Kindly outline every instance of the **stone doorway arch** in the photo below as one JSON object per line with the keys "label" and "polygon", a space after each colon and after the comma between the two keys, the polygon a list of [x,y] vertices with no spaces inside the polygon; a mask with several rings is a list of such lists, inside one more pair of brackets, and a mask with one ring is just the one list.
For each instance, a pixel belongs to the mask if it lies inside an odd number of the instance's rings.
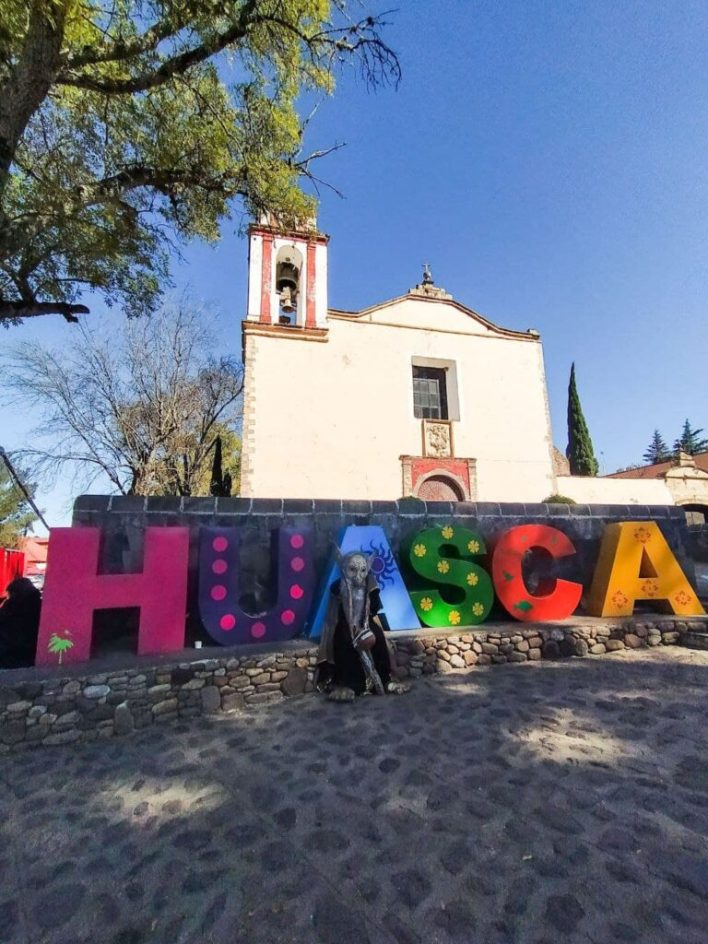
{"label": "stone doorway arch", "polygon": [[418,486],[417,491],[417,497],[423,500],[430,501],[461,501],[465,499],[464,493],[460,486],[452,477],[442,474],[432,474],[424,479]]}

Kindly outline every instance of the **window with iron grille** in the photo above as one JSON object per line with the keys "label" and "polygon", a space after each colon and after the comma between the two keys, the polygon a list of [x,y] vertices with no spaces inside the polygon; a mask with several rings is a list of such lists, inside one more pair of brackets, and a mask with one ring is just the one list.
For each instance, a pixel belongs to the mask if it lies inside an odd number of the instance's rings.
{"label": "window with iron grille", "polygon": [[448,410],[445,369],[441,368],[412,365],[413,375],[414,414],[417,418],[436,419],[448,419]]}

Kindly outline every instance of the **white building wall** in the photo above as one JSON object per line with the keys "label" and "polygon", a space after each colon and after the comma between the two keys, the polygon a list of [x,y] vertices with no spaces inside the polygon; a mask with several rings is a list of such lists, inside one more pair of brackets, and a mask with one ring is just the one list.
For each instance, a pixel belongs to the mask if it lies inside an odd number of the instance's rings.
{"label": "white building wall", "polygon": [[478,500],[539,501],[554,491],[545,382],[539,341],[499,334],[448,303],[407,298],[357,319],[330,318],[328,342],[251,334],[247,342],[250,428],[245,447],[249,454],[242,493],[258,497],[296,497],[393,499],[402,496],[401,455],[422,456],[422,421],[413,415],[412,364],[415,357],[454,361],[457,380],[460,420],[454,424],[454,455],[477,460]]}
{"label": "white building wall", "polygon": [[570,498],[580,504],[627,504],[650,505],[674,505],[674,498],[662,479],[619,479],[596,477],[568,476],[557,476],[557,493]]}

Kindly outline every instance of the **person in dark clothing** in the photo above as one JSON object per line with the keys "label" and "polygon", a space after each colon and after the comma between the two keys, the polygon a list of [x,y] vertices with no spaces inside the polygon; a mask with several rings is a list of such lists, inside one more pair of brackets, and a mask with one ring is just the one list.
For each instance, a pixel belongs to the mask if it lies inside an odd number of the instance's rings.
{"label": "person in dark clothing", "polygon": [[6,588],[7,598],[0,608],[0,669],[9,669],[34,665],[39,626],[41,603],[41,595],[28,578],[15,578]]}

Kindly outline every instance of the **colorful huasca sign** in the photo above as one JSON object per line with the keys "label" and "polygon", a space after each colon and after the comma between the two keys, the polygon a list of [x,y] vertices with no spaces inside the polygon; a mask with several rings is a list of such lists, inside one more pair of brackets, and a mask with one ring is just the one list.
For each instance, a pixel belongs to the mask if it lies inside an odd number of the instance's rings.
{"label": "colorful huasca sign", "polygon": [[[341,552],[361,550],[373,558],[373,569],[380,586],[384,617],[391,631],[428,627],[450,628],[478,625],[488,618],[496,597],[511,617],[524,622],[570,618],[580,604],[583,584],[554,577],[538,581],[532,593],[523,576],[532,550],[557,560],[576,554],[572,541],[559,528],[531,523],[506,530],[490,548],[477,531],[445,523],[416,533],[403,550],[406,580],[382,527],[350,525],[337,536]],[[92,527],[54,529],[51,535],[36,664],[68,664],[90,659],[94,612],[101,610],[130,607],[140,609],[138,653],[167,653],[184,647],[189,565],[189,529],[182,527],[146,527],[143,572],[134,574],[99,574],[100,531]],[[317,591],[312,532],[304,528],[282,527],[274,535],[277,578],[273,605],[265,613],[247,613],[240,604],[239,559],[239,529],[205,527],[199,532],[198,609],[204,629],[215,642],[225,646],[256,642],[277,642],[303,634],[319,637],[331,585],[339,573],[333,554]],[[586,615],[610,617],[630,616],[637,601],[648,601],[661,610],[684,616],[704,615],[704,610],[656,522],[623,522],[607,525],[585,607]]]}

